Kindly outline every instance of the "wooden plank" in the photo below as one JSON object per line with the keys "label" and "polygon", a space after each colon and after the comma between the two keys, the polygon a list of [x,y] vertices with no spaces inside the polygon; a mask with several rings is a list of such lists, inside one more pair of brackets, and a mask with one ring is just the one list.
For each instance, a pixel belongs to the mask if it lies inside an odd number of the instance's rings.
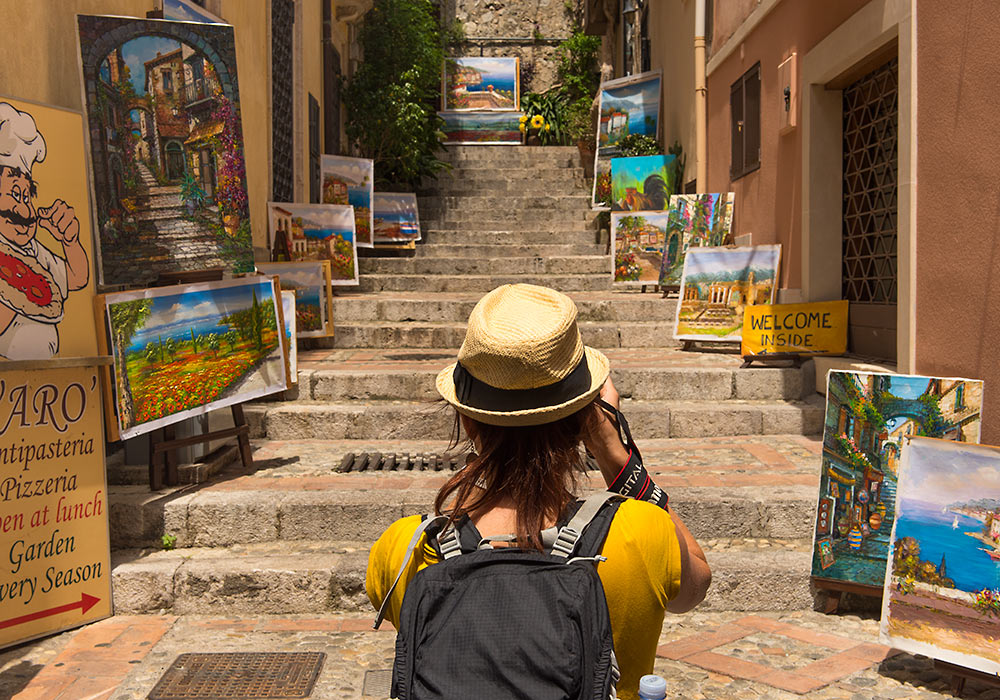
{"label": "wooden plank", "polygon": [[100,356],[78,357],[60,357],[44,360],[21,360],[3,361],[0,365],[0,371],[44,370],[49,369],[58,369],[82,367],[106,367],[112,365],[113,359],[109,354]]}

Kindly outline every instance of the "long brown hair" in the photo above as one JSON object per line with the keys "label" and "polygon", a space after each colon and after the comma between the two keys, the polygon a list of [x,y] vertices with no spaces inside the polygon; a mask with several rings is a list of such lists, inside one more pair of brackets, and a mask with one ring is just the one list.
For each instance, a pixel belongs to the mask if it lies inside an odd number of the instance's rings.
{"label": "long brown hair", "polygon": [[[475,421],[478,451],[466,465],[446,482],[437,495],[435,502],[435,513],[448,513],[452,522],[467,514],[495,507],[504,501],[512,502],[516,510],[516,536],[520,548],[542,549],[541,532],[547,521],[556,520],[574,496],[578,475],[583,473],[584,463],[580,447],[583,432],[592,418],[593,406],[589,405],[582,410],[558,421],[536,426],[496,426]],[[461,424],[459,415],[456,410],[452,446],[460,445]]]}

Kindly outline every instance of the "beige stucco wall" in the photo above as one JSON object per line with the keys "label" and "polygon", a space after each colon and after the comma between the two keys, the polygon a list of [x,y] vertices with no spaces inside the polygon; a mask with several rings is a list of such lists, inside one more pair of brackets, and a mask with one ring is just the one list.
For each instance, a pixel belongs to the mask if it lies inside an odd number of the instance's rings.
{"label": "beige stucco wall", "polygon": [[682,182],[678,183],[678,189],[683,191],[684,183],[694,178],[696,166],[696,134],[694,94],[694,56],[693,47],[695,16],[695,0],[669,0],[649,4],[649,23],[651,68],[662,70],[661,133],[664,150],[669,149],[677,140],[682,144],[686,158],[686,169]]}
{"label": "beige stucco wall", "polygon": [[[778,65],[794,52],[799,59],[834,29],[865,4],[865,0],[842,0],[832,3],[821,0],[784,0],[776,3],[763,3],[774,6],[745,37],[727,25],[720,33],[720,22],[731,22],[727,15],[719,16],[721,2],[716,2],[715,35],[708,79],[708,191],[735,191],[733,231],[737,234],[753,233],[753,244],[782,244],[781,288],[798,290],[802,285],[801,244],[801,198],[802,128],[779,136],[779,119],[785,105],[778,78]],[[759,60],[761,67],[761,165],[759,169],[734,181],[729,176],[731,154],[730,131],[730,86]],[[733,35],[728,42],[719,43],[718,36],[725,31]]]}
{"label": "beige stucco wall", "polygon": [[916,370],[922,373],[985,379],[982,442],[1000,445],[1000,318],[995,301],[1000,298],[1000,187],[997,175],[997,154],[1000,150],[1000,104],[996,89],[996,29],[1000,24],[1000,5],[963,0],[942,3],[931,0],[917,0],[917,100],[918,154],[917,159]]}

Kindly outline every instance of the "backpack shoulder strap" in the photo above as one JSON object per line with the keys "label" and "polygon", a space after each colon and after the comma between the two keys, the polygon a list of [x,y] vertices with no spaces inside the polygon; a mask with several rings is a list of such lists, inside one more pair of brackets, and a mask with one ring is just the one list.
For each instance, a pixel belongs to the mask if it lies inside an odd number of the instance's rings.
{"label": "backpack shoulder strap", "polygon": [[443,515],[425,517],[415,530],[409,542],[400,568],[393,582],[386,593],[377,615],[374,625],[374,629],[378,629],[386,614],[391,597],[403,573],[407,567],[414,551],[421,537],[427,529],[436,524],[443,524],[448,522],[448,516]]}
{"label": "backpack shoulder strap", "polygon": [[[559,529],[551,549],[551,554],[563,558],[569,558],[574,552],[583,533],[596,517],[606,503],[626,500],[619,494],[605,491],[593,494],[586,499],[568,523]],[[608,518],[605,528],[610,527],[611,518]]]}

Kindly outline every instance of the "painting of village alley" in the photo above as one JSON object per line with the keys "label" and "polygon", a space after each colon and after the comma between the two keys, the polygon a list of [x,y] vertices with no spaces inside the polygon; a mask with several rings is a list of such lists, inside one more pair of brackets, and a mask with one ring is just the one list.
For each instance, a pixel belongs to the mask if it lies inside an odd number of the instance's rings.
{"label": "painting of village alley", "polygon": [[519,59],[515,57],[452,57],[445,59],[444,78],[445,110],[517,110],[519,106]]}
{"label": "painting of village alley", "polygon": [[905,440],[912,436],[925,436],[969,443],[979,442],[983,382],[974,380],[842,371],[829,372],[820,482],[812,572],[817,577],[881,587],[885,578],[890,533],[896,521],[897,485],[901,452]]}
{"label": "painting of village alley", "polygon": [[254,269],[233,30],[232,26],[80,15],[78,20],[97,212],[103,284],[150,285],[162,273],[219,267],[238,274]]}
{"label": "painting of village alley", "polygon": [[613,279],[615,283],[634,284],[657,284],[660,261],[663,255],[668,216],[668,212],[650,212],[630,214],[611,213],[614,257]]}
{"label": "painting of village alley", "polygon": [[1000,448],[914,437],[904,445],[898,480],[897,516],[892,535],[892,566],[885,584],[880,632],[882,640],[904,651],[921,654],[993,674],[1000,673]]}
{"label": "painting of village alley", "polygon": [[250,277],[232,281],[112,294],[106,296],[109,335],[114,362],[116,403],[121,437],[128,438],[209,410],[284,390],[286,384],[285,363],[280,344],[275,283],[270,279]]}

